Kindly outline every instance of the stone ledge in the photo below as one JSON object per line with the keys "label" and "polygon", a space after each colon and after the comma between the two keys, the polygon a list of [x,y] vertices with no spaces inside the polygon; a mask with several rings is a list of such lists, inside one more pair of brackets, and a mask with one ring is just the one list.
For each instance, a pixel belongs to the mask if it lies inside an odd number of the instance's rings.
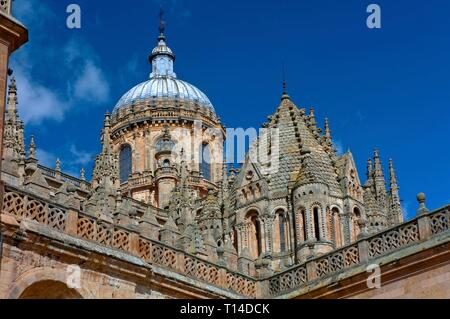
{"label": "stone ledge", "polygon": [[450,235],[448,232],[444,232],[416,245],[412,245],[378,258],[369,261],[344,271],[320,279],[310,283],[298,289],[296,289],[290,292],[275,296],[276,299],[287,299],[296,298],[316,290],[330,286],[338,286],[340,281],[365,273],[368,265],[373,264],[377,264],[381,267],[388,264],[392,263],[421,252],[446,244],[450,242]]}
{"label": "stone ledge", "polygon": [[[33,221],[23,220],[20,225],[21,229],[27,232],[31,232],[36,234],[64,244],[70,246],[79,248],[102,255],[112,257],[133,265],[144,268],[154,275],[160,276],[168,280],[200,290],[205,290],[209,293],[232,299],[246,299],[247,297],[232,292],[186,276],[177,272],[164,268],[154,264],[149,264],[143,261],[139,258],[114,249],[102,246],[84,239],[76,238],[52,229]],[[12,215],[11,217],[15,221],[15,225],[8,217],[9,224],[15,226],[20,226]],[[1,215],[2,218],[7,215]]]}

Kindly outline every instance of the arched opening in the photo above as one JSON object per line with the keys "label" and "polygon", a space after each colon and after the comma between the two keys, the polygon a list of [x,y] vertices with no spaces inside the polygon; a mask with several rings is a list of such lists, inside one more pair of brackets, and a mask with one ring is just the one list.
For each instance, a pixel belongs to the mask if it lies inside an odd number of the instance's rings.
{"label": "arched opening", "polygon": [[285,252],[286,250],[286,229],[285,218],[283,215],[279,215],[279,224],[280,242],[280,252]]}
{"label": "arched opening", "polygon": [[202,144],[202,146],[200,149],[200,157],[199,155],[200,161],[200,172],[204,179],[211,181],[211,149],[209,145],[210,144]]}
{"label": "arched opening", "polygon": [[320,218],[319,207],[315,206],[313,209],[313,215],[314,233],[314,238],[318,241],[319,241],[321,237],[320,230]]}
{"label": "arched opening", "polygon": [[288,230],[289,230],[287,217],[285,214],[284,210],[281,209],[276,211],[275,216],[276,214],[275,232],[274,230],[275,239],[274,241],[276,245],[275,246],[276,252],[280,252],[282,253],[287,251],[289,246],[289,234]]}
{"label": "arched opening", "polygon": [[338,248],[342,246],[342,241],[341,222],[338,208],[334,207],[331,211],[333,228],[334,232],[334,241],[337,249]]}
{"label": "arched opening", "polygon": [[20,296],[19,299],[82,299],[82,296],[74,289],[69,288],[65,283],[59,281],[49,280],[45,280],[33,284],[25,289]]}
{"label": "arched opening", "polygon": [[260,228],[260,223],[258,219],[258,213],[255,211],[250,211],[247,215],[246,220],[248,244],[249,253],[252,258],[256,259],[260,256],[262,252],[262,248]]}
{"label": "arched opening", "polygon": [[163,161],[163,167],[166,168],[170,168],[171,164],[170,165],[170,160],[166,159]]}
{"label": "arched opening", "polygon": [[125,145],[121,147],[121,148],[119,156],[120,174],[120,182],[123,183],[127,182],[132,172],[132,150],[130,145]]}

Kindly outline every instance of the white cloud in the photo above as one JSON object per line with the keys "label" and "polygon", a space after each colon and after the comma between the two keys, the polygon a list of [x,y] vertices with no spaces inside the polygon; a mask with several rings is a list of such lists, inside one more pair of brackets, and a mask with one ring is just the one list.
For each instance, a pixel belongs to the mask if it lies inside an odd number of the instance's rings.
{"label": "white cloud", "polygon": [[64,62],[67,65],[72,65],[72,63],[81,63],[87,60],[92,59],[97,59],[96,55],[94,51],[82,38],[78,37],[71,37],[62,47]]}
{"label": "white cloud", "polygon": [[27,27],[39,28],[43,27],[46,19],[52,18],[56,15],[50,8],[50,7],[41,1],[35,0],[21,0],[19,1],[15,1],[13,8],[13,13],[15,17],[21,21],[26,21]]}
{"label": "white cloud", "polygon": [[[88,102],[90,106],[108,102],[110,95],[110,87],[107,79],[103,71],[96,63],[97,57],[88,44],[79,39],[71,38],[63,47],[63,55],[54,54],[59,47],[49,45],[44,55],[42,51],[34,55],[34,53],[38,47],[32,47],[28,50],[22,50],[11,60],[11,66],[17,79],[18,95],[21,108],[20,114],[25,123],[40,124],[44,121],[48,120],[60,122],[71,109],[78,108]],[[60,82],[57,78],[52,78],[51,83],[55,82],[60,86],[57,88],[51,88],[40,82],[41,74],[47,70],[42,60],[52,61],[53,65],[58,65],[58,73],[61,78]],[[61,87],[61,82],[67,83],[67,87]]]}
{"label": "white cloud", "polygon": [[53,154],[42,149],[38,148],[36,151],[36,156],[39,162],[39,164],[52,168],[54,168],[56,163],[57,158],[56,155]]}
{"label": "white cloud", "polygon": [[[66,39],[62,38],[54,39],[47,30],[54,28],[61,22],[52,8],[38,0],[21,0],[16,3],[14,9],[14,15],[30,29],[30,41],[11,57],[11,66],[17,79],[19,101],[21,105],[20,113],[26,124],[41,124],[45,121],[55,121],[59,122],[64,120],[68,112],[79,109],[88,102],[90,107],[102,104],[109,100],[110,88],[107,78],[101,68],[98,57],[94,49],[80,36],[72,35]],[[49,63],[57,67],[53,69],[49,68]]]}
{"label": "white cloud", "polygon": [[14,71],[17,81],[18,89],[18,100],[20,108],[20,115],[24,122],[28,123],[32,122],[38,124],[44,120],[48,120],[61,121],[64,116],[64,112],[70,107],[67,103],[49,89],[41,85],[26,72],[19,68],[15,68]]}
{"label": "white cloud", "polygon": [[71,159],[70,164],[77,165],[85,165],[93,161],[93,153],[87,152],[82,150],[78,150],[78,149],[73,143],[70,147],[70,152],[73,156],[72,161]]}
{"label": "white cloud", "polygon": [[92,62],[94,61],[87,61],[80,76],[76,80],[74,86],[74,96],[78,99],[84,101],[92,102],[101,103],[107,102],[109,98],[110,88],[108,83],[101,69]]}

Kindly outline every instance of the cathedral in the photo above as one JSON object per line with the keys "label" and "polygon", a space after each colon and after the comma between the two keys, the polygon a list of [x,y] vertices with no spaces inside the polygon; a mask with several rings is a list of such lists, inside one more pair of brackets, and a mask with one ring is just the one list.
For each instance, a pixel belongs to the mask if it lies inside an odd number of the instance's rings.
{"label": "cathedral", "polygon": [[[322,126],[316,122],[315,111],[297,107],[284,86],[279,105],[262,125],[263,131],[252,144],[243,164],[238,168],[227,160],[224,145],[227,132],[209,98],[197,87],[180,79],[175,67],[176,56],[169,46],[162,22],[156,44],[149,57],[151,68],[149,78],[131,88],[104,117],[101,135],[101,151],[96,158],[91,181],[86,178],[84,169],[77,178],[64,173],[59,159],[53,168],[40,165],[36,155],[36,142],[33,136],[27,144],[24,138],[25,127],[20,118],[20,84],[11,76],[7,94],[2,173],[5,186],[2,223],[6,231],[3,258],[21,261],[11,282],[0,284],[0,292],[9,297],[36,297],[36,291],[14,283],[29,272],[37,271],[33,267],[47,268],[64,277],[62,265],[75,264],[82,268],[81,281],[88,287],[69,292],[66,297],[124,298],[147,297],[270,297],[298,290],[303,286],[347,269],[354,269],[373,258],[386,258],[387,253],[417,244],[427,235],[444,233],[448,242],[449,211],[438,211],[441,230],[434,230],[433,225],[423,230],[420,220],[431,219],[423,194],[417,197],[421,205],[417,216],[426,216],[405,223],[400,202],[399,187],[392,160],[383,166],[378,149],[368,160],[363,179],[357,169],[352,153],[338,154],[335,148],[328,119]],[[92,271],[99,278],[117,277],[116,288],[123,284],[123,294],[94,293]],[[107,270],[108,266],[92,266],[96,259],[90,255],[114,260],[114,270]],[[165,279],[143,284],[148,272]],[[42,249],[45,241],[55,243],[50,252]],[[130,281],[151,290],[133,288],[129,291]],[[24,249],[25,242],[36,249]],[[69,256],[79,249],[78,257]],[[52,276],[43,270],[41,276]]]}
{"label": "cathedral", "polygon": [[[120,222],[121,216],[114,213],[119,204],[131,207],[123,210],[125,215],[136,215],[130,203],[150,205],[150,212],[142,216],[152,222],[152,226],[171,231],[154,238],[214,261],[218,261],[217,250],[226,250],[239,257],[225,262],[236,263],[239,270],[254,275],[254,262],[267,264],[267,271],[279,271],[295,264],[356,241],[361,234],[376,232],[403,222],[397,183],[392,160],[389,164],[389,189],[388,191],[378,150],[367,163],[367,181],[362,185],[351,152],[338,156],[334,148],[328,121],[320,128],[316,122],[313,108],[308,111],[297,107],[285,91],[282,96],[280,104],[263,128],[278,129],[278,137],[260,136],[258,149],[278,149],[277,169],[273,173],[263,167],[272,164],[266,161],[262,163],[249,156],[239,170],[229,168],[223,155],[224,139],[207,132],[217,132],[219,136],[225,136],[225,130],[212,104],[206,95],[193,85],[178,78],[174,70],[175,55],[167,44],[162,26],[156,45],[149,57],[152,69],[149,79],[135,86],[122,96],[110,114],[105,115],[102,137],[102,151],[96,158],[92,181],[87,183],[82,175],[79,182],[80,206],[106,220]],[[18,186],[36,173],[35,142],[31,141],[27,155],[23,134],[24,126],[18,115],[16,83],[14,77],[9,87],[8,106],[5,133],[5,158],[4,169],[10,171],[8,179]],[[186,148],[176,147],[176,143],[193,144],[193,151],[187,152]],[[58,185],[48,185],[47,193],[58,192]],[[61,163],[57,163],[56,171],[60,170]],[[39,195],[43,194],[42,189],[36,189]]]}

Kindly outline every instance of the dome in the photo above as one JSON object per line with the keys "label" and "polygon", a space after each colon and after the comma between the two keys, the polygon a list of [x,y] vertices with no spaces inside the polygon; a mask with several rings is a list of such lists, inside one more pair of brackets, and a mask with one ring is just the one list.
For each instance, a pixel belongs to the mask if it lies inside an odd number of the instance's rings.
{"label": "dome", "polygon": [[117,113],[120,109],[125,108],[135,103],[144,102],[150,102],[154,100],[166,99],[189,102],[197,103],[201,106],[211,110],[215,115],[214,107],[206,95],[193,85],[182,80],[178,79],[173,69],[175,59],[175,55],[165,42],[165,37],[162,30],[158,40],[157,46],[153,50],[149,58],[152,68],[152,72],[150,75],[150,79],[137,85],[124,94],[114,108],[113,113]]}
{"label": "dome", "polygon": [[169,76],[155,76],[149,80],[141,83],[135,86],[124,95],[122,97],[116,105],[114,109],[114,113],[118,111],[119,109],[124,108],[134,103],[151,101],[153,99],[167,98],[170,99],[199,103],[200,105],[208,108],[215,112],[212,104],[205,94],[193,85],[179,79]]}

